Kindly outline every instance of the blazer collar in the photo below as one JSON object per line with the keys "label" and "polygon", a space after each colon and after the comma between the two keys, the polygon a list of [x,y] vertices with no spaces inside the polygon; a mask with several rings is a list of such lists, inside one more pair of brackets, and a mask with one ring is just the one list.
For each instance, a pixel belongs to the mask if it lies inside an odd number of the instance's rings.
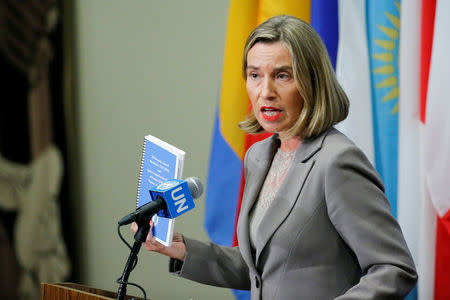
{"label": "blazer collar", "polygon": [[[321,149],[325,136],[331,131],[329,130],[324,133],[316,137],[303,140],[296,152],[294,160],[285,179],[277,192],[273,201],[267,211],[267,215],[257,231],[258,237],[256,244],[256,266],[260,255],[269,240],[289,214],[297,200],[306,179],[310,171],[314,164],[314,159],[310,159]],[[256,170],[252,170],[250,178],[247,178],[248,192],[244,195],[245,199],[244,205],[241,216],[240,247],[244,257],[253,269],[255,259],[252,257],[249,242],[249,214],[258,196],[271,165],[274,156],[280,144],[277,134],[272,137],[264,141],[262,147],[259,147],[259,152],[252,155],[256,164]]]}
{"label": "blazer collar", "polygon": [[296,153],[296,161],[304,163],[310,159],[314,154],[320,150],[323,144],[323,142],[325,138],[331,131],[336,130],[332,128],[319,135],[320,136],[310,138],[303,140],[298,149]]}
{"label": "blazer collar", "polygon": [[[337,130],[331,127],[330,129],[315,137],[308,138],[303,140],[300,145],[296,152],[295,159],[298,162],[305,162],[312,157],[315,153],[321,149],[324,140],[327,135],[332,132]],[[262,142],[268,145],[264,147],[263,146],[259,154],[254,157],[257,162],[262,162],[263,166],[270,167],[272,160],[280,145],[278,134],[275,134],[270,137]]]}

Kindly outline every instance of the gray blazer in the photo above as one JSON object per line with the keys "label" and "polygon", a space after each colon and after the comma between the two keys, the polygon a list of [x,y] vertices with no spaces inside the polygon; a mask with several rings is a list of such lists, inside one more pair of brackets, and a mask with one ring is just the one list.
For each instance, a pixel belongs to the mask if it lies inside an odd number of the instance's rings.
{"label": "gray blazer", "polygon": [[318,137],[304,140],[298,149],[293,163],[259,227],[254,257],[249,242],[249,213],[259,193],[280,141],[274,136],[253,145],[247,152],[244,163],[246,182],[237,230],[239,246],[232,248],[185,238],[187,253],[183,263],[172,260],[169,269],[180,276],[202,283],[230,288],[251,290],[251,299],[403,299],[416,284],[417,276],[413,262],[399,226],[390,213],[390,207],[384,193],[384,187],[377,173],[361,151],[344,135],[333,128]]}

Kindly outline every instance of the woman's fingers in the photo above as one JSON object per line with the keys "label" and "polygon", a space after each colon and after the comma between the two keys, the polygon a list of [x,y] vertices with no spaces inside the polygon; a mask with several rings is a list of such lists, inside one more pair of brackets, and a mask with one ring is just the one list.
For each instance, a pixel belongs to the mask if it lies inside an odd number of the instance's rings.
{"label": "woman's fingers", "polygon": [[133,233],[135,234],[137,232],[138,228],[137,224],[135,223],[137,222],[133,222],[131,225],[131,227],[130,227]]}
{"label": "woman's fingers", "polygon": [[149,222],[150,226],[149,232],[146,238],[146,243],[145,241],[144,245],[147,250],[153,251],[160,252],[163,250],[164,250],[165,246],[158,242],[155,238],[152,233],[152,230],[154,225],[153,221],[151,221]]}
{"label": "woman's fingers", "polygon": [[[153,235],[152,234],[153,223],[154,222],[150,221],[150,227],[149,232],[146,238],[144,245],[147,250],[156,251],[155,245],[159,244],[155,239]],[[135,235],[139,227],[138,226],[136,222],[133,222],[130,228]]]}
{"label": "woman's fingers", "polygon": [[[173,241],[171,247],[167,247],[157,241],[155,237],[153,236],[152,231],[154,225],[153,221],[149,221],[150,227],[149,232],[143,245],[147,250],[157,252],[177,259],[184,260],[186,250],[184,244],[183,237],[179,232],[174,232]],[[131,225],[131,229],[133,233],[136,233],[138,229],[138,226],[134,221]]]}

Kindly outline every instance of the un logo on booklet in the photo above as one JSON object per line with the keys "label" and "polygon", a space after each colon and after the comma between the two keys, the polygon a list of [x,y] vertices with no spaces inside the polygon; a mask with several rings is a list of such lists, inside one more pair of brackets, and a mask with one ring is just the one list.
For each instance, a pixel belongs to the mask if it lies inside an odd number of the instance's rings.
{"label": "un logo on booklet", "polygon": [[170,180],[165,182],[164,182],[157,186],[157,189],[162,190],[168,189],[178,184],[179,182],[175,180]]}

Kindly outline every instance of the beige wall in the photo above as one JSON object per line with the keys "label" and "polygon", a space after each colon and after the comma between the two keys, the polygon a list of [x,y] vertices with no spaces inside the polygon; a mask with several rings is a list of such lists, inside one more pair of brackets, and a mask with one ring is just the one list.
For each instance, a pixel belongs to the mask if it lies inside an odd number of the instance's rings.
{"label": "beige wall", "polygon": [[[118,286],[115,281],[121,274],[129,251],[117,236],[116,225],[119,218],[134,209],[141,150],[144,135],[153,134],[182,149],[187,153],[183,177],[196,176],[206,181],[211,136],[217,95],[219,91],[228,7],[228,1],[192,0],[187,1],[145,0],[74,0],[75,46],[75,90],[77,106],[78,144],[80,159],[80,201],[74,204],[77,227],[76,235],[77,245],[76,252],[80,260],[80,283],[115,291]],[[153,299],[234,299],[229,290],[204,286],[171,276],[167,271],[167,258],[142,250],[139,256],[139,263],[131,275],[131,281],[141,284]],[[203,227],[204,201],[202,196],[196,210],[177,219],[175,228],[191,237],[207,240]],[[123,231],[130,242],[132,236],[127,226]],[[140,295],[136,289],[130,287],[131,294]]]}

